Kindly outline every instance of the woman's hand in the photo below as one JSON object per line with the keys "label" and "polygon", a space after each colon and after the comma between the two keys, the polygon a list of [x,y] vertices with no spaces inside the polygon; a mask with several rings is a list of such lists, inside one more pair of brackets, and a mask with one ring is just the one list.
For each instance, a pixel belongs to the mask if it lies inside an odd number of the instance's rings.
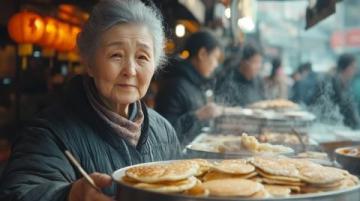
{"label": "woman's hand", "polygon": [[[68,201],[115,201],[110,197],[109,197],[102,193],[96,190],[83,178],[74,182],[72,186],[69,194]],[[112,182],[112,180],[110,176],[106,174],[97,173],[93,173],[89,175],[92,179],[93,179],[95,184],[100,188],[111,186]]]}
{"label": "woman's hand", "polygon": [[211,102],[197,110],[195,113],[198,119],[201,120],[206,120],[214,118],[222,115],[223,111],[223,107],[216,104],[212,102]]}

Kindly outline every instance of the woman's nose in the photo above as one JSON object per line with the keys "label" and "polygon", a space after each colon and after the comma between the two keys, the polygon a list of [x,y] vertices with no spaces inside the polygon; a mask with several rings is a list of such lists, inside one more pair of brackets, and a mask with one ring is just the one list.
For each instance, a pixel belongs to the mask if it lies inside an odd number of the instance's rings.
{"label": "woman's nose", "polygon": [[128,59],[126,63],[125,61],[125,63],[122,70],[122,75],[128,77],[135,76],[136,74],[136,66],[134,61],[131,60],[133,59]]}

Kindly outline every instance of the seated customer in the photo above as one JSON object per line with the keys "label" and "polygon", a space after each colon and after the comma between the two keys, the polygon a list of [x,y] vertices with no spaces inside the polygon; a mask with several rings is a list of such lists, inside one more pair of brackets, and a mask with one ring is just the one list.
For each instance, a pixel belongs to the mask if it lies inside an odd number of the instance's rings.
{"label": "seated customer", "polygon": [[[88,73],[86,75],[74,78],[69,85],[63,100],[42,112],[27,125],[13,147],[12,155],[2,177],[0,184],[0,201],[112,201],[115,194],[115,186],[109,174],[120,168],[139,163],[163,160],[176,159],[180,151],[176,133],[170,123],[154,111],[146,107],[141,101],[149,86],[152,76],[163,59],[163,50],[164,36],[161,16],[156,8],[145,6],[141,1],[125,0],[102,0],[95,6],[77,41],[81,56]],[[76,168],[72,165],[64,154],[64,150],[69,150],[78,160],[103,193],[97,191],[89,185]]]}
{"label": "seated customer", "polygon": [[213,119],[221,114],[221,108],[211,101],[207,101],[205,93],[208,89],[211,89],[210,83],[212,74],[217,67],[221,56],[221,51],[220,44],[212,34],[206,31],[201,31],[191,35],[186,42],[185,49],[190,53],[187,59],[172,63],[169,70],[173,74],[167,74],[160,87],[160,91],[156,99],[156,110],[173,124],[177,132],[180,142],[184,145],[191,141],[194,137],[200,133],[202,127],[207,126],[208,120]]}
{"label": "seated customer", "polygon": [[270,75],[264,79],[264,81],[265,95],[266,99],[288,99],[288,89],[290,84],[287,76],[284,71],[280,58],[274,58],[272,61],[272,69]]}
{"label": "seated customer", "polygon": [[337,64],[336,74],[328,78],[319,83],[313,96],[310,103],[312,111],[316,114],[319,120],[333,125],[338,123],[343,124],[350,127],[354,129],[360,129],[360,118],[356,102],[355,103],[354,93],[351,88],[351,83],[357,71],[357,67],[356,60],[354,55],[348,54],[344,54],[339,57]]}
{"label": "seated customer", "polygon": [[218,103],[223,103],[229,106],[245,106],[252,103],[265,99],[264,88],[263,80],[258,76],[260,69],[261,71],[262,57],[260,53],[254,46],[250,45],[245,45],[242,51],[241,60],[234,66],[232,66],[228,73],[224,77],[220,78],[217,84],[215,94]]}

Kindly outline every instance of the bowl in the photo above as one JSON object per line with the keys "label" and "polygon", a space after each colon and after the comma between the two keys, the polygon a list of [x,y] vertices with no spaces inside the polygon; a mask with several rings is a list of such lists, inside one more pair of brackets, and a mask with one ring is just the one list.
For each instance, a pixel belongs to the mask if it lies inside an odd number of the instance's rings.
{"label": "bowl", "polygon": [[360,175],[360,146],[359,145],[355,146],[343,147],[335,149],[335,159],[343,168],[347,170],[351,173],[356,175]]}

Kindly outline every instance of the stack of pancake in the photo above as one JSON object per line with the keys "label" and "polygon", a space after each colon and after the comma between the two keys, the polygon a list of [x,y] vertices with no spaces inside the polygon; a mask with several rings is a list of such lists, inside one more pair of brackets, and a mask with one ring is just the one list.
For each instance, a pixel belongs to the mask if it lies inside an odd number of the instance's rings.
{"label": "stack of pancake", "polygon": [[125,175],[122,179],[123,183],[142,189],[166,193],[182,193],[187,195],[196,196],[235,197],[252,198],[287,197],[293,194],[313,193],[317,192],[332,191],[347,188],[358,184],[358,179],[344,170],[331,167],[322,166],[304,159],[297,160],[284,157],[273,158],[259,157],[252,157],[254,158],[217,161],[212,163],[203,159],[197,159],[177,161],[171,163],[155,164],[131,167],[125,171]]}
{"label": "stack of pancake", "polygon": [[261,177],[257,179],[265,184],[276,185],[288,188],[293,193],[310,193],[330,191],[338,190],[357,185],[358,183],[358,178],[348,173],[347,171],[332,167],[326,167],[308,160],[302,159],[292,159],[283,157],[277,158],[272,158],[256,157],[249,160],[256,168],[256,170]]}

